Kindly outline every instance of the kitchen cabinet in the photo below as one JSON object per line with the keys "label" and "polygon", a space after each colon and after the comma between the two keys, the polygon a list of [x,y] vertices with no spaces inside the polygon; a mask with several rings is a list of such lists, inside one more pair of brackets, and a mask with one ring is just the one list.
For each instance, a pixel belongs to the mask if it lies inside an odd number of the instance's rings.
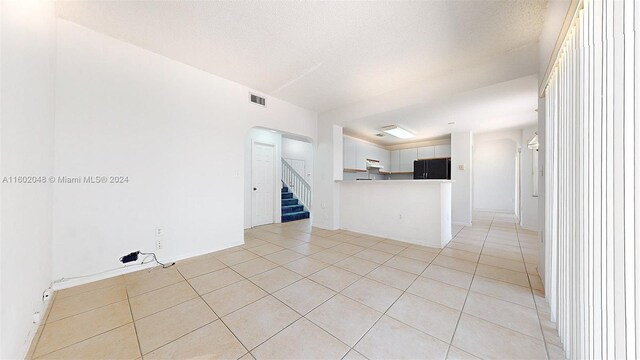
{"label": "kitchen cabinet", "polygon": [[413,162],[418,159],[417,152],[417,148],[412,148],[410,149],[404,149],[400,150],[400,167],[399,172],[413,172]]}
{"label": "kitchen cabinet", "polygon": [[431,159],[435,157],[435,146],[428,146],[424,147],[421,147],[417,148],[417,158],[420,159]]}
{"label": "kitchen cabinet", "polygon": [[451,157],[451,146],[450,144],[448,145],[436,145],[435,148],[435,158],[442,158]]}

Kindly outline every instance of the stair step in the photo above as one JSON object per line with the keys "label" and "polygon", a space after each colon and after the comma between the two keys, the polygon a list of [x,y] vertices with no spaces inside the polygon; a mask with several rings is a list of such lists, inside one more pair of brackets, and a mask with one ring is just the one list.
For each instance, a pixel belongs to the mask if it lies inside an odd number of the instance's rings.
{"label": "stair step", "polygon": [[282,193],[285,193],[289,192],[289,191],[288,187],[283,187],[281,190]]}
{"label": "stair step", "polygon": [[292,193],[286,192],[288,193],[282,193],[281,195],[282,199],[289,199],[293,198],[293,193]]}
{"label": "stair step", "polygon": [[304,210],[303,205],[298,204],[296,205],[289,205],[283,206],[281,207],[282,211],[282,214],[298,212],[300,212]]}
{"label": "stair step", "polygon": [[298,205],[298,199],[293,198],[287,199],[283,198],[281,201],[281,206],[287,206],[294,205]]}
{"label": "stair step", "polygon": [[281,219],[282,222],[287,222],[292,221],[309,218],[311,216],[310,215],[309,211],[299,211],[301,212],[296,212],[284,214],[282,214]]}

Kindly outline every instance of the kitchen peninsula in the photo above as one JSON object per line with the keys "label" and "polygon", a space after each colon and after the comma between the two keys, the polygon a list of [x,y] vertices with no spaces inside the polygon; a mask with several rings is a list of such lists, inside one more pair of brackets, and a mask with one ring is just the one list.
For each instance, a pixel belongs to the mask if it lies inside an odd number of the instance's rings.
{"label": "kitchen peninsula", "polygon": [[370,235],[432,247],[443,248],[451,239],[451,180],[401,180],[387,181],[383,180],[361,181],[340,181],[340,224],[342,229]]}

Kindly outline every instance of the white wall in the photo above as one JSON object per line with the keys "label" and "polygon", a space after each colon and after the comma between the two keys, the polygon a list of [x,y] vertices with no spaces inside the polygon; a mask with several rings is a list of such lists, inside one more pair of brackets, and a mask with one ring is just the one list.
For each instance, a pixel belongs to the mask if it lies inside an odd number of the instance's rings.
{"label": "white wall", "polygon": [[[451,179],[453,180],[452,187],[452,223],[463,225],[471,225],[472,219],[472,177],[473,165],[472,160],[473,136],[471,132],[466,132],[462,133],[451,133]],[[458,169],[461,164],[465,168],[462,170]]]}
{"label": "white wall", "polygon": [[55,166],[57,175],[123,175],[129,177],[129,184],[79,185],[58,185],[54,193],[53,278],[83,275],[118,267],[118,257],[133,250],[154,251],[154,228],[161,226],[165,231],[164,249],[158,252],[160,260],[176,259],[218,250],[243,242],[245,153],[247,134],[251,127],[260,126],[297,134],[315,139],[317,114],[273,98],[267,98],[267,108],[248,102],[248,88],[63,20],[58,20],[58,37]]}
{"label": "white wall", "polygon": [[521,166],[521,209],[520,224],[523,228],[535,231],[539,231],[538,224],[538,201],[539,197],[533,195],[533,183],[538,181],[538,177],[534,178],[534,164],[533,157],[536,150],[528,149],[527,144],[535,135],[538,128],[535,126],[524,128],[522,131]]}
{"label": "white wall", "polygon": [[[2,1],[1,5],[1,88],[0,92],[1,110],[1,178],[13,176],[48,176],[52,174],[53,154],[55,23],[53,3],[48,2],[22,1]],[[51,252],[52,186],[48,184],[3,184],[1,189],[0,294],[0,358],[5,359],[23,358],[37,327],[32,323],[33,313],[43,310],[42,293],[51,283]]]}
{"label": "white wall", "polygon": [[515,213],[516,199],[516,153],[521,140],[521,131],[515,130],[506,132],[478,134],[474,137],[473,164],[473,209],[478,210],[486,210]]}
{"label": "white wall", "polygon": [[309,142],[289,138],[285,135],[282,136],[282,158],[288,159],[305,160],[305,166],[306,174],[302,174],[307,182],[311,185],[313,184],[313,159],[314,161],[313,145]]}
{"label": "white wall", "polygon": [[274,151],[275,155],[274,162],[275,167],[274,192],[274,205],[273,214],[275,223],[281,223],[281,211],[280,190],[281,186],[280,179],[282,171],[282,166],[280,161],[282,150],[282,134],[264,129],[254,128],[249,130],[245,139],[244,168],[244,229],[252,228],[252,146],[254,141],[274,145]]}
{"label": "white wall", "polygon": [[318,144],[315,156],[316,174],[314,178],[313,189],[313,210],[311,214],[313,225],[321,228],[330,229],[338,229],[340,226],[340,191],[339,184],[334,180],[342,180],[343,172],[343,128],[326,121],[318,120]]}

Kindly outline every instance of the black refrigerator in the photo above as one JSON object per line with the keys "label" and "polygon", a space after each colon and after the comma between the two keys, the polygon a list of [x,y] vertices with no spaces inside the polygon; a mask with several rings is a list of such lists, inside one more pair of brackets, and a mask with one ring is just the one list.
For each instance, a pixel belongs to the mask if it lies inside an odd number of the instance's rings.
{"label": "black refrigerator", "polygon": [[438,159],[418,160],[414,161],[414,179],[451,179],[451,162],[450,158],[440,158]]}

